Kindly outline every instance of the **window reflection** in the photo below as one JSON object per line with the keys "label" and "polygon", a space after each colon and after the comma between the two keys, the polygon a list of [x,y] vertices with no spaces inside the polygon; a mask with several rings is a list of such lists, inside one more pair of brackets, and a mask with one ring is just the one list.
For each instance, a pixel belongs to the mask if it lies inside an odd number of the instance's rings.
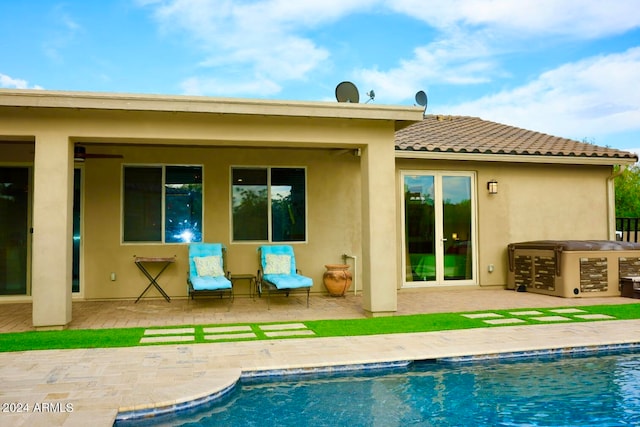
{"label": "window reflection", "polygon": [[[202,241],[202,166],[127,166],[124,170],[124,190],[123,225],[125,242],[161,242],[164,227],[164,241],[168,243],[195,242]],[[164,196],[164,213],[162,209],[163,203]]]}
{"label": "window reflection", "polygon": [[232,202],[233,240],[238,241],[271,241],[275,242],[302,241],[306,240],[306,201],[305,172],[304,168],[233,168],[232,173]]}
{"label": "window reflection", "polygon": [[405,176],[404,188],[405,192],[405,221],[406,257],[408,262],[405,277],[407,281],[433,281],[436,277],[435,238],[434,177],[428,175],[418,176]]}
{"label": "window reflection", "polygon": [[304,169],[296,168],[272,168],[271,173],[272,233],[272,241],[276,242],[291,241],[305,241],[305,173]]}
{"label": "window reflection", "polygon": [[267,204],[267,169],[234,169],[232,173],[232,199],[233,221],[233,234],[234,240],[243,240],[241,241],[254,240],[259,241],[268,239]]}
{"label": "window reflection", "polygon": [[202,176],[200,167],[167,166],[166,171],[165,198],[165,241],[170,243],[179,242],[198,242],[202,240],[201,220],[202,216]]}
{"label": "window reflection", "polygon": [[443,234],[445,238],[445,280],[460,280],[472,278],[471,261],[471,178],[464,176],[443,176]]}
{"label": "window reflection", "polygon": [[25,167],[0,167],[0,295],[27,295],[27,268],[28,220],[29,186],[29,169]]}

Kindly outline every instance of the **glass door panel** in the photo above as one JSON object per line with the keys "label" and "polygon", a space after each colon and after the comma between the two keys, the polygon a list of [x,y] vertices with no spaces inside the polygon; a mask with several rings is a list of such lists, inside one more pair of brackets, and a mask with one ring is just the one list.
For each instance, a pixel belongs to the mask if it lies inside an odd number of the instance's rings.
{"label": "glass door panel", "polygon": [[75,168],[74,173],[73,211],[73,244],[72,279],[72,293],[80,293],[80,270],[81,226],[80,228],[81,222],[81,168]]}
{"label": "glass door panel", "polygon": [[402,174],[404,197],[404,282],[410,286],[468,284],[472,284],[475,279],[475,239],[473,183],[473,174],[462,172],[419,172],[414,173],[406,172]]}
{"label": "glass door panel", "polygon": [[442,221],[444,252],[444,280],[461,280],[472,279],[472,230],[471,187],[471,176],[442,176],[442,189],[443,209]]}
{"label": "glass door panel", "polygon": [[0,167],[0,295],[27,295],[27,265],[29,229],[28,225],[29,205],[29,169],[25,167]]}
{"label": "glass door panel", "polygon": [[436,277],[435,212],[434,195],[434,176],[426,175],[405,175],[404,180],[405,226],[405,278],[406,282],[427,281],[434,281]]}

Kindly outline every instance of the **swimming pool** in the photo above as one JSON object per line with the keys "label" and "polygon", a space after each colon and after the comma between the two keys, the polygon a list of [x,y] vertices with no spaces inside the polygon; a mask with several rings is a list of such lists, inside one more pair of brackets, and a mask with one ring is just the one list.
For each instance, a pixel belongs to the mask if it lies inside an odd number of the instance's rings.
{"label": "swimming pool", "polygon": [[281,377],[276,380],[242,380],[236,388],[222,399],[197,409],[129,424],[120,422],[116,425],[243,426],[495,426],[620,426],[640,424],[640,353],[591,356],[555,357],[465,363],[417,363],[408,368],[358,374],[300,376],[293,378]]}

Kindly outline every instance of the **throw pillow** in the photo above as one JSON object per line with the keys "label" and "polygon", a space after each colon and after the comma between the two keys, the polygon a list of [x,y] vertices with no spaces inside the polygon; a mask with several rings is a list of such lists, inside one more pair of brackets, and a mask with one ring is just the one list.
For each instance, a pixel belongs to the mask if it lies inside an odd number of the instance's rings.
{"label": "throw pillow", "polygon": [[211,276],[215,277],[224,276],[224,272],[222,267],[221,256],[217,255],[216,256],[194,257],[194,261],[196,266],[196,271],[198,276]]}
{"label": "throw pillow", "polygon": [[266,264],[264,274],[291,274],[291,257],[288,255],[266,254]]}

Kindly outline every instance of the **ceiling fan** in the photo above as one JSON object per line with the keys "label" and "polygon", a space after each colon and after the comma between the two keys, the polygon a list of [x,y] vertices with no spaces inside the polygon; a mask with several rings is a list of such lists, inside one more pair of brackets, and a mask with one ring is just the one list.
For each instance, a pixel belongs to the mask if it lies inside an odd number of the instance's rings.
{"label": "ceiling fan", "polygon": [[74,162],[84,162],[88,158],[123,158],[123,156],[119,154],[109,154],[91,153],[87,153],[85,146],[75,145],[74,148]]}

